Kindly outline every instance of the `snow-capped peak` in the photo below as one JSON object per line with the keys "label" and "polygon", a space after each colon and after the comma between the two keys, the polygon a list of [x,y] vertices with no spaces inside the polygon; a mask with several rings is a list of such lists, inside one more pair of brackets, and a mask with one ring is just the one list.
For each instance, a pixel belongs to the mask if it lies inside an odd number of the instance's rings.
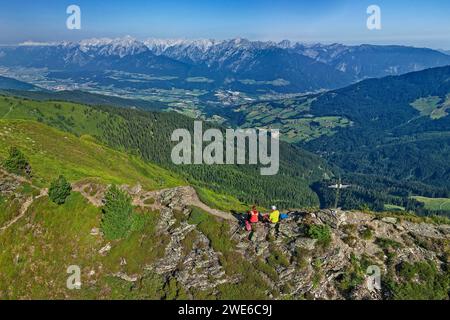
{"label": "snow-capped peak", "polygon": [[79,42],[80,50],[86,53],[96,52],[102,55],[116,55],[122,58],[123,56],[138,54],[147,51],[148,49],[144,43],[130,36],[125,37],[112,39],[108,38],[95,38],[91,39],[83,40]]}
{"label": "snow-capped peak", "polygon": [[67,42],[44,42],[28,41],[24,41],[26,42],[19,43],[18,46],[50,46],[63,45],[69,43]]}
{"label": "snow-capped peak", "polygon": [[221,42],[221,41],[206,39],[191,40],[189,39],[155,39],[151,38],[144,41],[144,44],[152,51],[158,54],[161,54],[168,50],[168,49],[177,47],[185,49],[188,48],[194,48],[198,49],[202,51],[206,51]]}

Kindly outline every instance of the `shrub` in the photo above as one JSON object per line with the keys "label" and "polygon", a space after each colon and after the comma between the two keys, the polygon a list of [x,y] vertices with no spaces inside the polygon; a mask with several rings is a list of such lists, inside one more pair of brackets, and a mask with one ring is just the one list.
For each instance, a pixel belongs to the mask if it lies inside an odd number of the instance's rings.
{"label": "shrub", "polygon": [[155,199],[153,198],[148,198],[144,200],[144,204],[147,205],[151,205],[155,203]]}
{"label": "shrub", "polygon": [[272,246],[270,251],[270,255],[268,258],[268,263],[274,268],[279,265],[287,268],[288,267],[290,266],[290,262],[289,261],[281,251]]}
{"label": "shrub", "polygon": [[328,247],[331,242],[331,232],[329,226],[325,225],[309,225],[307,231],[307,235],[312,238],[318,240],[317,243],[323,247]]}
{"label": "shrub", "polygon": [[318,286],[321,282],[324,276],[322,268],[322,263],[320,259],[315,259],[314,261],[313,259],[312,265],[314,272],[312,279],[312,282],[313,288],[317,288]]}
{"label": "shrub", "polygon": [[365,240],[368,240],[372,239],[373,235],[373,228],[369,226],[365,226],[365,227],[360,233],[361,238]]}
{"label": "shrub", "polygon": [[54,180],[51,184],[49,190],[49,197],[55,204],[60,205],[64,204],[68,196],[70,195],[72,188],[70,184],[66,179],[64,176],[60,175],[58,179]]}
{"label": "shrub", "polygon": [[270,265],[260,258],[256,260],[255,264],[255,268],[260,271],[267,275],[272,281],[276,282],[280,279],[279,278],[277,271]]}
{"label": "shrub", "polygon": [[295,251],[294,257],[297,263],[298,268],[301,269],[305,269],[308,265],[309,262],[308,259],[310,255],[310,254],[309,250],[305,249],[306,248],[297,247]]}
{"label": "shrub", "polygon": [[343,232],[347,234],[348,235],[353,235],[357,230],[357,226],[354,224],[347,224],[342,227]]}
{"label": "shrub", "polygon": [[181,243],[183,250],[183,255],[185,256],[189,254],[193,248],[195,240],[196,240],[197,236],[195,232],[196,231],[192,231],[188,233],[182,241],[181,239]]}
{"label": "shrub", "polygon": [[386,250],[390,249],[390,248],[394,249],[398,249],[403,247],[404,246],[400,243],[394,240],[386,238],[383,238],[379,237],[381,238],[376,238],[376,240],[375,242],[381,249]]}
{"label": "shrub", "polygon": [[336,280],[338,281],[337,286],[341,293],[347,296],[358,286],[362,284],[365,278],[366,264],[361,262],[356,256],[352,253],[350,257],[350,265],[345,268],[343,274]]}
{"label": "shrub", "polygon": [[292,292],[292,287],[289,283],[285,283],[281,288],[281,292],[284,294],[288,294]]}
{"label": "shrub", "polygon": [[116,186],[112,185],[106,194],[105,199],[105,204],[103,208],[102,229],[106,237],[111,240],[125,238],[133,231],[141,228],[144,223],[143,216],[136,214],[133,210],[131,199],[127,194],[123,192]]}
{"label": "shrub", "polygon": [[358,241],[356,237],[352,235],[348,235],[344,237],[343,236],[342,241],[345,243],[349,246],[351,247],[355,247],[357,245]]}
{"label": "shrub", "polygon": [[170,278],[168,282],[165,285],[163,289],[164,291],[164,295],[163,299],[166,300],[187,300],[188,296],[184,289],[180,284],[175,278]]}
{"label": "shrub", "polygon": [[229,225],[225,222],[219,221],[208,213],[197,207],[191,207],[192,211],[189,217],[188,222],[190,224],[197,225],[197,229],[207,236],[211,243],[212,248],[225,254],[230,251],[233,247],[233,243],[229,236]]}
{"label": "shrub", "polygon": [[175,209],[174,208],[173,212],[175,219],[181,223],[181,222],[185,222],[188,218],[189,217],[185,215],[182,211]]}
{"label": "shrub", "polygon": [[434,263],[430,261],[421,261],[413,264],[406,262],[399,264],[397,272],[398,280],[394,282],[394,278],[391,274],[388,280],[387,278],[386,284],[391,294],[391,298],[397,300],[444,300],[448,299],[448,293],[450,289],[450,277],[448,273],[440,272]]}
{"label": "shrub", "polygon": [[9,150],[9,154],[7,159],[3,162],[3,167],[8,171],[12,173],[21,175],[25,175],[29,177],[31,176],[31,167],[27,159],[23,153],[17,148],[12,146]]}

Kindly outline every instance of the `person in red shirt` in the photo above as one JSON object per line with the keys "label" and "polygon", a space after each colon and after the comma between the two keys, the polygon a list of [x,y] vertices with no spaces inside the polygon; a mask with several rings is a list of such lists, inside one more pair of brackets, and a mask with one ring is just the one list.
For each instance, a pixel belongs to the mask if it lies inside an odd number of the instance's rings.
{"label": "person in red shirt", "polygon": [[249,222],[253,224],[254,223],[258,223],[259,221],[259,212],[256,210],[256,206],[253,206],[251,211],[249,213]]}

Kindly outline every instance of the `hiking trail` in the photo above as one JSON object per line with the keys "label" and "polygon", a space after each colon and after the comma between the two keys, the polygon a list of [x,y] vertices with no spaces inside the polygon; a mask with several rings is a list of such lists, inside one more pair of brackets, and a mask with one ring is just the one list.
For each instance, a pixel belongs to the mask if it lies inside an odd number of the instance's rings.
{"label": "hiking trail", "polygon": [[28,197],[22,205],[19,211],[19,214],[7,223],[2,227],[0,228],[0,232],[2,232],[6,230],[16,223],[18,221],[25,215],[29,208],[33,203],[36,200],[40,198],[48,195],[48,190],[44,188],[40,190],[40,194],[38,196],[34,197],[32,196]]}

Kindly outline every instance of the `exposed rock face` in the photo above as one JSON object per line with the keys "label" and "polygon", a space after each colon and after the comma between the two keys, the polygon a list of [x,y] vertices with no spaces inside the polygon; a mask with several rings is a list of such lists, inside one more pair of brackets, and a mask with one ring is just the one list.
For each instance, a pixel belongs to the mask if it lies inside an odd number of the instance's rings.
{"label": "exposed rock face", "polygon": [[112,247],[110,243],[107,244],[99,250],[98,254],[99,252],[99,254],[104,256],[105,255],[110,251]]}
{"label": "exposed rock face", "polygon": [[176,275],[177,280],[186,287],[189,288],[195,287],[201,290],[213,289],[218,285],[230,281],[226,275],[219,261],[219,256],[209,245],[209,241],[202,233],[197,233],[198,237],[191,252],[181,260],[181,270]]}
{"label": "exposed rock face", "polygon": [[[261,273],[262,277],[269,283],[273,291],[295,298],[326,299],[383,299],[382,290],[369,290],[367,283],[369,275],[362,279],[359,284],[345,290],[341,288],[342,279],[352,271],[352,263],[365,259],[384,272],[392,265],[397,265],[404,261],[412,263],[418,261],[432,261],[438,266],[444,265],[439,253],[446,248],[425,249],[419,245],[418,236],[431,240],[449,241],[449,227],[403,221],[393,217],[386,217],[379,219],[374,215],[352,212],[322,210],[314,213],[304,212],[291,212],[288,219],[275,226],[261,223],[254,225],[252,232],[248,232],[235,221],[230,221],[230,236],[235,242],[235,250],[252,263],[258,261],[268,264],[275,251],[281,252],[286,262],[272,266],[278,278],[272,279]],[[239,275],[227,275],[220,262],[220,253],[213,250],[209,239],[192,225],[182,221],[175,229],[176,220],[173,212],[178,209],[187,217],[190,211],[186,202],[186,190],[182,188],[162,192],[158,198],[162,206],[159,225],[160,231],[170,236],[170,242],[166,249],[165,257],[149,268],[160,274],[175,277],[186,289],[215,290],[219,284],[239,282]],[[328,247],[322,247],[319,240],[310,238],[305,232],[306,225],[329,226],[331,241]],[[398,243],[398,248],[384,248],[377,243],[378,238],[386,238]],[[191,233],[195,234],[192,246],[187,253],[181,241]],[[386,254],[389,250],[390,255],[389,262]],[[272,297],[272,293],[267,292],[268,297]]]}
{"label": "exposed rock face", "polygon": [[[379,218],[375,215],[356,212],[322,210],[317,212],[291,212],[288,219],[284,220],[275,226],[261,223],[253,225],[253,231],[248,233],[238,221],[229,219],[230,231],[228,236],[235,241],[235,250],[248,261],[254,264],[259,260],[268,265],[275,252],[280,252],[285,261],[272,266],[277,279],[272,278],[261,272],[261,276],[269,285],[273,292],[279,292],[281,297],[320,299],[383,299],[383,291],[368,288],[369,274],[365,275],[358,284],[342,290],[342,279],[352,272],[355,262],[366,260],[386,274],[388,269],[405,261],[412,263],[422,261],[431,261],[439,267],[445,265],[441,255],[448,246],[450,227],[443,225],[439,226],[430,224],[409,222],[393,217]],[[239,275],[227,275],[219,259],[222,253],[213,250],[210,240],[194,226],[185,221],[179,222],[173,212],[178,211],[187,219],[190,213],[189,206],[193,197],[190,190],[185,188],[175,188],[152,195],[161,206],[161,215],[158,227],[160,232],[170,236],[170,241],[165,251],[165,256],[149,269],[167,277],[174,277],[185,289],[215,290],[219,284],[239,282]],[[310,225],[329,226],[331,241],[328,246],[322,246],[320,240],[309,237],[305,230]],[[378,239],[389,239],[398,245],[392,247],[383,247]],[[441,241],[441,245],[426,249],[422,243],[426,240],[432,243],[436,240]],[[188,236],[192,237],[192,245],[187,251],[182,242]],[[273,297],[271,292],[267,292],[268,298]]]}
{"label": "exposed rock face", "polygon": [[[174,215],[175,209],[186,218],[190,213],[188,206],[189,199],[182,196],[187,191],[184,187],[163,191],[157,198],[162,205],[158,229],[160,233],[169,235],[170,241],[166,248],[164,257],[155,264],[146,268],[166,277],[172,276],[176,278],[179,283],[186,289],[190,289],[194,288],[200,290],[214,289],[217,285],[231,281],[226,275],[219,261],[219,257],[221,253],[214,251],[211,247],[210,240],[203,234],[197,230],[195,225],[188,224],[186,221],[177,221]],[[182,241],[189,235],[191,238],[191,247],[187,247]],[[174,227],[178,222],[178,227]]]}
{"label": "exposed rock face", "polygon": [[0,194],[3,194],[8,195],[14,193],[15,190],[19,187],[21,183],[10,174],[8,174],[2,170],[0,170]]}
{"label": "exposed rock face", "polygon": [[342,224],[345,222],[346,218],[345,212],[344,212],[340,210],[321,210],[316,213],[317,218],[323,223],[327,224],[333,228],[337,228]]}
{"label": "exposed rock face", "polygon": [[397,219],[392,217],[386,217],[381,219],[383,220],[382,221],[387,223],[394,224],[394,226],[397,222]]}

